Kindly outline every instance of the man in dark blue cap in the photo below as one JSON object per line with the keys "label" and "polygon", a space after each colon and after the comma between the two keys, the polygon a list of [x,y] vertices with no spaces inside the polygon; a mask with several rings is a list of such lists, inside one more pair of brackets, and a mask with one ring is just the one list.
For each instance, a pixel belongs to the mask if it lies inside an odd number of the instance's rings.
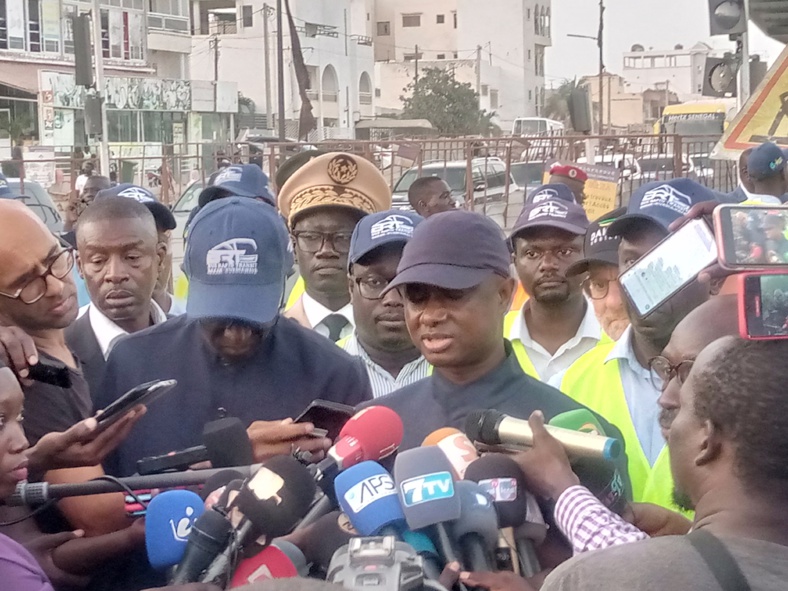
{"label": "man in dark blue cap", "polygon": [[778,199],[782,202],[788,189],[784,175],[784,171],[786,167],[786,159],[782,150],[775,144],[771,142],[766,142],[753,149],[749,156],[747,168],[749,176],[753,184],[753,192],[755,196],[770,196]]}
{"label": "man in dark blue cap", "polygon": [[95,405],[101,409],[138,384],[157,379],[178,379],[178,386],[151,407],[150,412],[119,450],[107,468],[120,476],[135,473],[137,459],[199,445],[204,424],[225,415],[237,417],[247,424],[257,460],[297,448],[319,455],[332,444],[325,438],[311,437],[309,424],[290,424],[316,398],[352,405],[371,398],[368,378],[360,364],[328,340],[279,316],[286,275],[287,240],[275,209],[254,199],[231,197],[209,203],[193,220],[184,260],[184,270],[191,283],[186,315],[119,341],[109,356],[103,385]]}
{"label": "man in dark blue cap", "polygon": [[[493,221],[477,213],[458,210],[431,216],[417,227],[405,248],[394,279],[388,285],[385,291],[398,290],[404,300],[406,324],[413,341],[434,368],[434,375],[374,401],[398,411],[406,429],[400,450],[416,447],[433,431],[446,426],[464,429],[467,414],[473,410],[493,408],[524,420],[535,410],[542,410],[548,421],[558,414],[582,407],[557,390],[524,373],[509,343],[504,339],[503,322],[515,288],[515,281],[510,275],[510,254],[502,231]],[[615,428],[605,423],[606,434],[615,433]]]}
{"label": "man in dark blue cap", "polygon": [[559,183],[552,183],[538,186],[528,194],[525,200],[525,204],[536,204],[550,200],[558,200],[577,204],[577,200],[575,195],[567,185]]}
{"label": "man in dark blue cap", "polygon": [[429,364],[414,345],[407,330],[402,299],[397,289],[382,293],[395,275],[404,247],[411,237],[415,228],[424,219],[414,213],[395,209],[368,215],[360,220],[352,234],[349,255],[349,287],[355,324],[354,334],[337,342],[346,352],[358,357],[364,362],[370,381],[374,398],[382,396],[426,377],[429,372]]}

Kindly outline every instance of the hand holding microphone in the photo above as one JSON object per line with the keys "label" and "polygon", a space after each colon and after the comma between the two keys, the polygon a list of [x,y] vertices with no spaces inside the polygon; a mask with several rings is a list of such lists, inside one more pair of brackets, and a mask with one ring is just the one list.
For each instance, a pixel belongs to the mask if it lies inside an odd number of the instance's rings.
{"label": "hand holding microphone", "polygon": [[315,437],[311,435],[315,427],[310,423],[295,423],[292,418],[288,418],[281,421],[255,421],[248,427],[247,432],[252,445],[255,461],[260,462],[277,455],[291,455],[295,450],[311,452],[313,461],[321,460],[332,445],[331,440],[323,437]]}

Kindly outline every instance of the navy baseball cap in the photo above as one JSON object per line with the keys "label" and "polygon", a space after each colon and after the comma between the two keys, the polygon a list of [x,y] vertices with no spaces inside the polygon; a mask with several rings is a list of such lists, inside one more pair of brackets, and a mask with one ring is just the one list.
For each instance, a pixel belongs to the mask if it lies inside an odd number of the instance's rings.
{"label": "navy baseball cap", "polygon": [[503,232],[496,223],[481,214],[462,210],[454,210],[431,216],[416,227],[410,240],[405,247],[395,277],[385,290],[388,291],[401,285],[412,283],[426,284],[448,289],[466,289],[476,286],[493,274],[510,277],[510,255]]}
{"label": "navy baseball cap", "polygon": [[603,215],[589,225],[584,242],[584,258],[571,265],[567,270],[566,275],[573,276],[585,273],[593,263],[599,263],[618,266],[618,250],[621,239],[619,236],[610,236],[607,230],[615,220],[626,212],[626,208],[622,207]]}
{"label": "navy baseball cap", "polygon": [[288,243],[287,228],[275,209],[259,201],[238,196],[209,202],[196,216],[191,225],[184,258],[184,271],[189,281],[189,296],[187,302],[187,315],[198,318],[236,319],[256,324],[264,324],[273,320],[278,314],[283,297],[287,271]]}
{"label": "navy baseball cap", "polygon": [[271,205],[275,205],[276,200],[271,190],[268,176],[264,173],[260,167],[254,164],[245,164],[243,165],[233,165],[223,168],[215,177],[211,186],[205,188],[199,196],[198,203],[200,207],[216,199],[231,196],[236,196],[262,199]]}
{"label": "navy baseball cap", "polygon": [[175,229],[177,225],[174,215],[168,207],[157,200],[155,196],[148,190],[140,186],[129,183],[122,183],[110,188],[99,191],[95,199],[97,200],[109,197],[124,197],[134,199],[144,205],[149,209],[155,220],[158,231],[166,231]]}
{"label": "navy baseball cap", "polygon": [[707,201],[718,201],[716,193],[710,189],[696,182],[686,178],[677,178],[665,181],[657,181],[646,184],[638,188],[631,197],[625,214],[616,219],[608,228],[608,234],[612,236],[623,236],[636,220],[647,220],[655,224],[666,232],[671,223],[685,215],[696,204]]}
{"label": "navy baseball cap", "polygon": [[400,243],[404,246],[410,239],[413,234],[415,228],[424,218],[413,212],[398,210],[390,210],[367,215],[362,218],[355,227],[352,235],[348,260],[349,266],[355,263],[374,250],[381,246],[393,243]]}
{"label": "navy baseball cap", "polygon": [[528,195],[525,201],[526,205],[539,203],[550,200],[559,200],[573,203],[577,203],[575,196],[566,184],[555,183],[538,186]]}
{"label": "navy baseball cap", "polygon": [[782,150],[775,144],[771,142],[766,142],[753,149],[748,158],[748,175],[755,180],[762,180],[774,176],[782,174],[785,167],[786,158]]}
{"label": "navy baseball cap", "polygon": [[0,198],[14,198],[15,196],[12,190],[10,188],[6,176],[0,173]]}
{"label": "navy baseball cap", "polygon": [[572,201],[567,201],[559,199],[535,202],[526,204],[519,216],[511,233],[510,239],[514,237],[525,230],[538,227],[549,227],[563,230],[578,235],[585,235],[589,225],[589,221],[584,209]]}

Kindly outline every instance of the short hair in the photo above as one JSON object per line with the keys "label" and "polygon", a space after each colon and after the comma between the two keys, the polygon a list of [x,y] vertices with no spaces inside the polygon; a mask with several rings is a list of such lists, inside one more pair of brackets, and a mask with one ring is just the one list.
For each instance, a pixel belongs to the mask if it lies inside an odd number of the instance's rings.
{"label": "short hair", "polygon": [[694,412],[699,419],[711,421],[735,447],[735,474],[750,487],[768,487],[776,484],[782,486],[788,484],[788,422],[784,419],[788,413],[788,397],[784,394],[788,379],[788,340],[755,341],[734,337],[725,337],[726,343],[702,371],[694,375]]}
{"label": "short hair", "polygon": [[152,231],[157,235],[156,221],[148,208],[136,200],[124,197],[115,196],[95,200],[83,213],[78,220],[76,231],[78,237],[80,228],[92,222],[100,222],[119,219],[138,219],[151,226]]}
{"label": "short hair", "polygon": [[437,182],[444,182],[444,179],[438,176],[425,176],[417,179],[410,185],[408,192],[408,198],[409,202],[414,209],[423,191],[431,184]]}

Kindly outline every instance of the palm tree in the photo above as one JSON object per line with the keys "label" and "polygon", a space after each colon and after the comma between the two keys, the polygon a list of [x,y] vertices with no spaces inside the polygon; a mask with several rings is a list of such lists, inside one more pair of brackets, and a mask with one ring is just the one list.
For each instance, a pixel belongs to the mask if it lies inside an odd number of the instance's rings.
{"label": "palm tree", "polygon": [[548,118],[563,122],[568,125],[570,120],[569,107],[569,98],[571,94],[577,87],[577,79],[571,80],[565,79],[557,89],[551,89],[548,93],[546,97],[544,109],[544,116]]}

